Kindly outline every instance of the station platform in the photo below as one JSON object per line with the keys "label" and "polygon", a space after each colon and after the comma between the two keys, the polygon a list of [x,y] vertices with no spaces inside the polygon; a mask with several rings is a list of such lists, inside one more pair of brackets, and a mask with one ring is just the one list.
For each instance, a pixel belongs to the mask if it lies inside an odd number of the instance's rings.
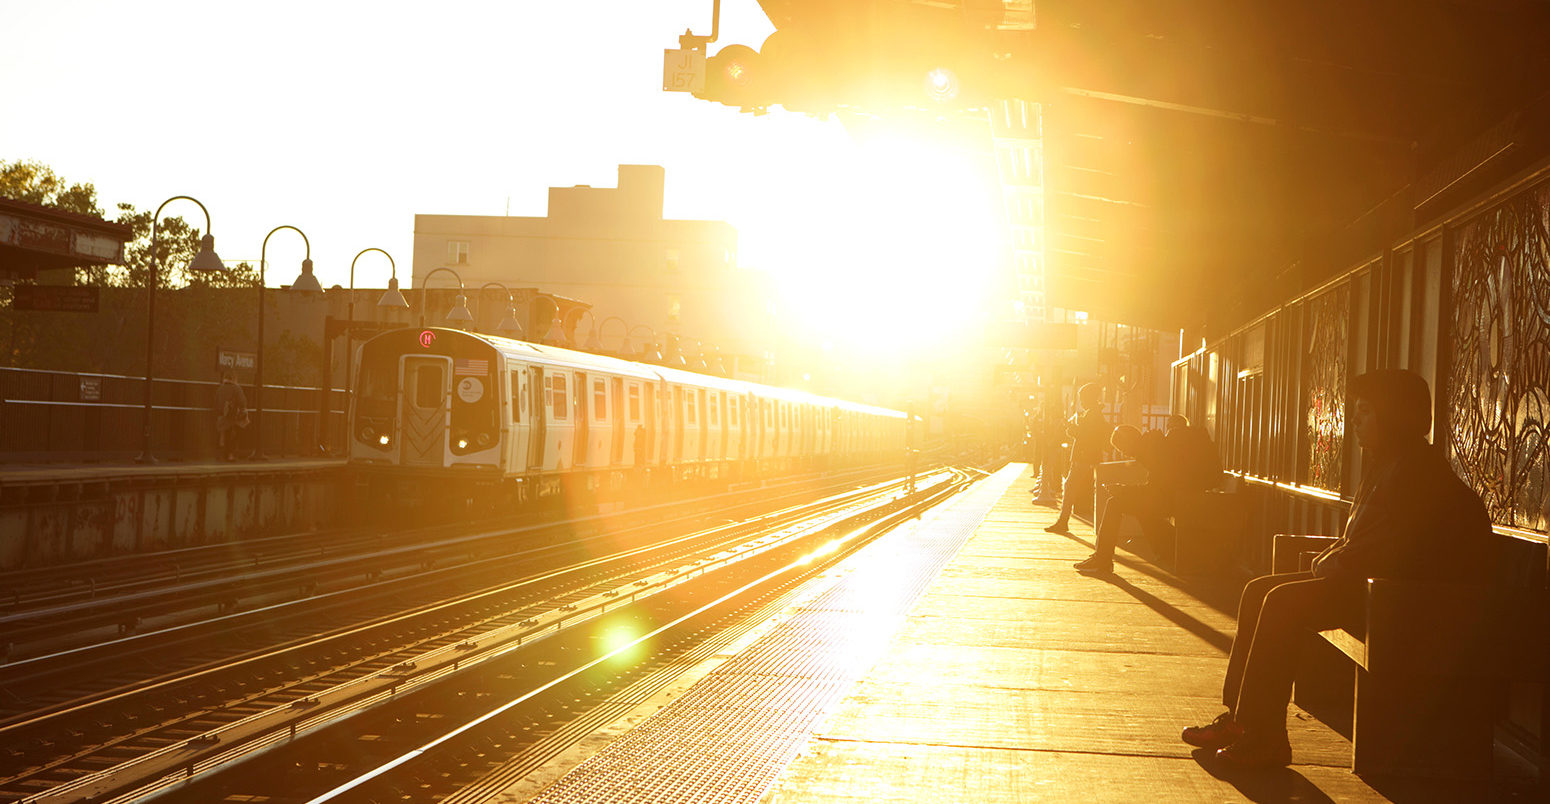
{"label": "station platform", "polygon": [[345,458],[286,458],[223,460],[162,461],[153,463],[117,462],[77,463],[0,463],[0,487],[145,479],[194,475],[221,475],[286,471],[303,471],[342,467],[346,464]]}
{"label": "station platform", "polygon": [[1182,726],[1206,722],[1221,711],[1220,685],[1235,625],[1232,588],[1201,596],[1178,579],[1121,550],[1110,578],[1083,577],[1071,565],[1089,554],[1094,533],[1073,519],[1071,536],[1045,532],[1057,512],[1030,502],[1030,468],[1014,463],[922,518],[865,548],[801,592],[780,615],[552,762],[484,801],[788,802],[1241,801],[1330,802],[1525,800],[1497,789],[1470,791],[1413,779],[1378,789],[1348,770],[1350,745],[1340,734],[1294,706],[1289,719],[1294,755],[1290,768],[1248,772],[1219,768],[1210,754],[1180,741]]}

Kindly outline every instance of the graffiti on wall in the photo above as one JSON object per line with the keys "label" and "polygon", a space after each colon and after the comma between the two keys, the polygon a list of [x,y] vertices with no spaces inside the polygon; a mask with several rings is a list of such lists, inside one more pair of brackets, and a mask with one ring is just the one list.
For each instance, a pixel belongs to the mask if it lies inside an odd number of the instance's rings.
{"label": "graffiti on wall", "polygon": [[1550,183],[1544,183],[1488,211],[1461,227],[1456,240],[1453,279],[1453,354],[1449,400],[1452,418],[1448,440],[1456,470],[1480,493],[1495,523],[1538,530],[1550,528],[1550,443],[1546,443],[1550,419]]}
{"label": "graffiti on wall", "polygon": [[1304,372],[1306,377],[1304,406],[1307,441],[1303,481],[1307,485],[1339,491],[1345,432],[1345,387],[1347,363],[1350,299],[1349,285],[1342,285],[1313,299],[1307,304],[1308,344]]}

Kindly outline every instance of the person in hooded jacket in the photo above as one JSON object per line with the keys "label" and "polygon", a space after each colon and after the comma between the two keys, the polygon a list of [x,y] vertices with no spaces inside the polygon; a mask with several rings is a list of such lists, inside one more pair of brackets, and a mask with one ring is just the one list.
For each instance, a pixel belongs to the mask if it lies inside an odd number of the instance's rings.
{"label": "person in hooded jacket", "polygon": [[1349,417],[1363,452],[1363,474],[1342,536],[1314,559],[1311,571],[1264,576],[1249,582],[1243,591],[1221,699],[1228,710],[1208,724],[1183,729],[1184,742],[1214,751],[1218,760],[1234,767],[1270,767],[1290,764],[1292,756],[1285,722],[1300,647],[1311,632],[1360,623],[1363,611],[1365,579],[1375,577],[1470,583],[1486,583],[1495,568],[1498,541],[1493,537],[1490,519],[1478,495],[1457,477],[1441,450],[1426,441],[1431,425],[1431,398],[1425,380],[1411,371],[1390,369],[1370,372],[1351,380]]}

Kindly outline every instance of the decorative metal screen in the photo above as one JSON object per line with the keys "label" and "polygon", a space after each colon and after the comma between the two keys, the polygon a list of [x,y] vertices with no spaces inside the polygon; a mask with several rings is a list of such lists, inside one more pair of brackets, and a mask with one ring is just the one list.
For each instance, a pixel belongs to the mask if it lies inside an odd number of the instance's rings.
{"label": "decorative metal screen", "polygon": [[1307,306],[1308,350],[1305,360],[1305,396],[1304,413],[1307,436],[1305,475],[1303,481],[1310,486],[1339,491],[1344,443],[1345,398],[1350,302],[1349,285],[1343,284],[1310,301]]}
{"label": "decorative metal screen", "polygon": [[1452,285],[1454,346],[1450,388],[1451,427],[1448,437],[1455,468],[1480,493],[1495,523],[1546,531],[1550,498],[1550,460],[1547,456],[1547,425],[1550,421],[1550,184],[1540,184],[1458,229]]}

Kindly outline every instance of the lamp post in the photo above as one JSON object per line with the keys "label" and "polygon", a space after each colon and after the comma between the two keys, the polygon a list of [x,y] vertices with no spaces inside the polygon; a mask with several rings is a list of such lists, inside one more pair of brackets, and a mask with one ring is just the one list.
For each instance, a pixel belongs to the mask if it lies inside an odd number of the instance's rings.
{"label": "lamp post", "polygon": [[[582,319],[591,316],[592,324],[588,331],[588,336],[582,348],[587,352],[596,353],[601,352],[601,345],[598,335],[598,324],[596,316],[591,310],[587,309],[578,314],[573,329],[573,333],[578,329]],[[578,336],[572,340],[579,340]]]}
{"label": "lamp post", "polygon": [[617,321],[624,327],[626,331],[621,342],[621,347],[618,356],[625,356],[627,350],[629,326],[623,319],[616,316],[609,316],[602,321],[597,327],[599,334],[599,346],[601,349],[601,335],[609,322],[613,321]]}
{"label": "lamp post", "polygon": [[563,346],[567,345],[563,330],[563,322],[556,307],[556,309],[552,316],[548,330],[544,338],[544,343],[548,345]]}
{"label": "lamp post", "polygon": [[153,216],[153,224],[150,248],[150,269],[147,284],[147,329],[142,452],[137,460],[142,463],[155,463],[155,458],[152,449],[152,425],[153,403],[152,387],[154,379],[154,316],[156,292],[159,282],[157,266],[157,250],[160,215],[167,205],[178,200],[189,200],[199,206],[206,219],[205,233],[202,237],[199,249],[189,266],[189,270],[197,272],[225,271],[225,266],[213,249],[213,237],[210,233],[211,223],[208,211],[201,202],[189,196],[180,195],[168,199],[159,206]]}
{"label": "lamp post", "polygon": [[476,297],[476,304],[482,304],[482,291],[493,286],[505,290],[507,303],[504,316],[495,327],[495,331],[511,338],[516,338],[523,334],[522,329],[514,314],[514,301],[510,289],[502,283],[497,281],[489,281],[480,287]]}
{"label": "lamp post", "polygon": [[321,287],[313,272],[313,264],[310,258],[310,242],[305,234],[298,227],[288,225],[274,227],[264,238],[261,248],[258,311],[257,346],[255,357],[255,377],[253,421],[255,436],[254,458],[264,458],[264,450],[262,421],[263,413],[262,395],[264,384],[263,367],[265,310],[265,286],[267,243],[273,234],[286,229],[296,232],[302,237],[307,250],[302,265],[302,273],[291,286],[293,290],[321,292]]}
{"label": "lamp post", "polygon": [[347,323],[345,331],[346,343],[345,387],[347,401],[353,391],[353,384],[351,374],[353,358],[354,296],[355,291],[354,276],[356,263],[360,257],[370,252],[382,253],[390,261],[391,275],[388,289],[377,303],[378,309],[408,309],[408,304],[399,290],[396,275],[396,263],[388,252],[380,248],[370,247],[359,251],[352,260],[350,267],[349,280],[350,291],[347,300]]}
{"label": "lamp post", "polygon": [[452,274],[457,279],[459,292],[454,301],[454,305],[447,315],[446,320],[455,326],[460,327],[472,321],[473,317],[466,305],[465,287],[461,276],[453,269],[444,266],[433,269],[422,279],[421,290],[421,298],[420,325],[424,328],[426,317],[426,306],[428,302],[428,289],[427,284],[430,278],[439,272],[444,271]]}
{"label": "lamp post", "polygon": [[628,352],[629,341],[634,335],[637,330],[644,329],[649,335],[652,340],[643,345],[639,358],[645,362],[660,362],[660,354],[657,355],[655,361],[646,353],[646,349],[652,345],[657,337],[655,331],[652,327],[645,325],[637,325],[627,331],[623,348]]}

